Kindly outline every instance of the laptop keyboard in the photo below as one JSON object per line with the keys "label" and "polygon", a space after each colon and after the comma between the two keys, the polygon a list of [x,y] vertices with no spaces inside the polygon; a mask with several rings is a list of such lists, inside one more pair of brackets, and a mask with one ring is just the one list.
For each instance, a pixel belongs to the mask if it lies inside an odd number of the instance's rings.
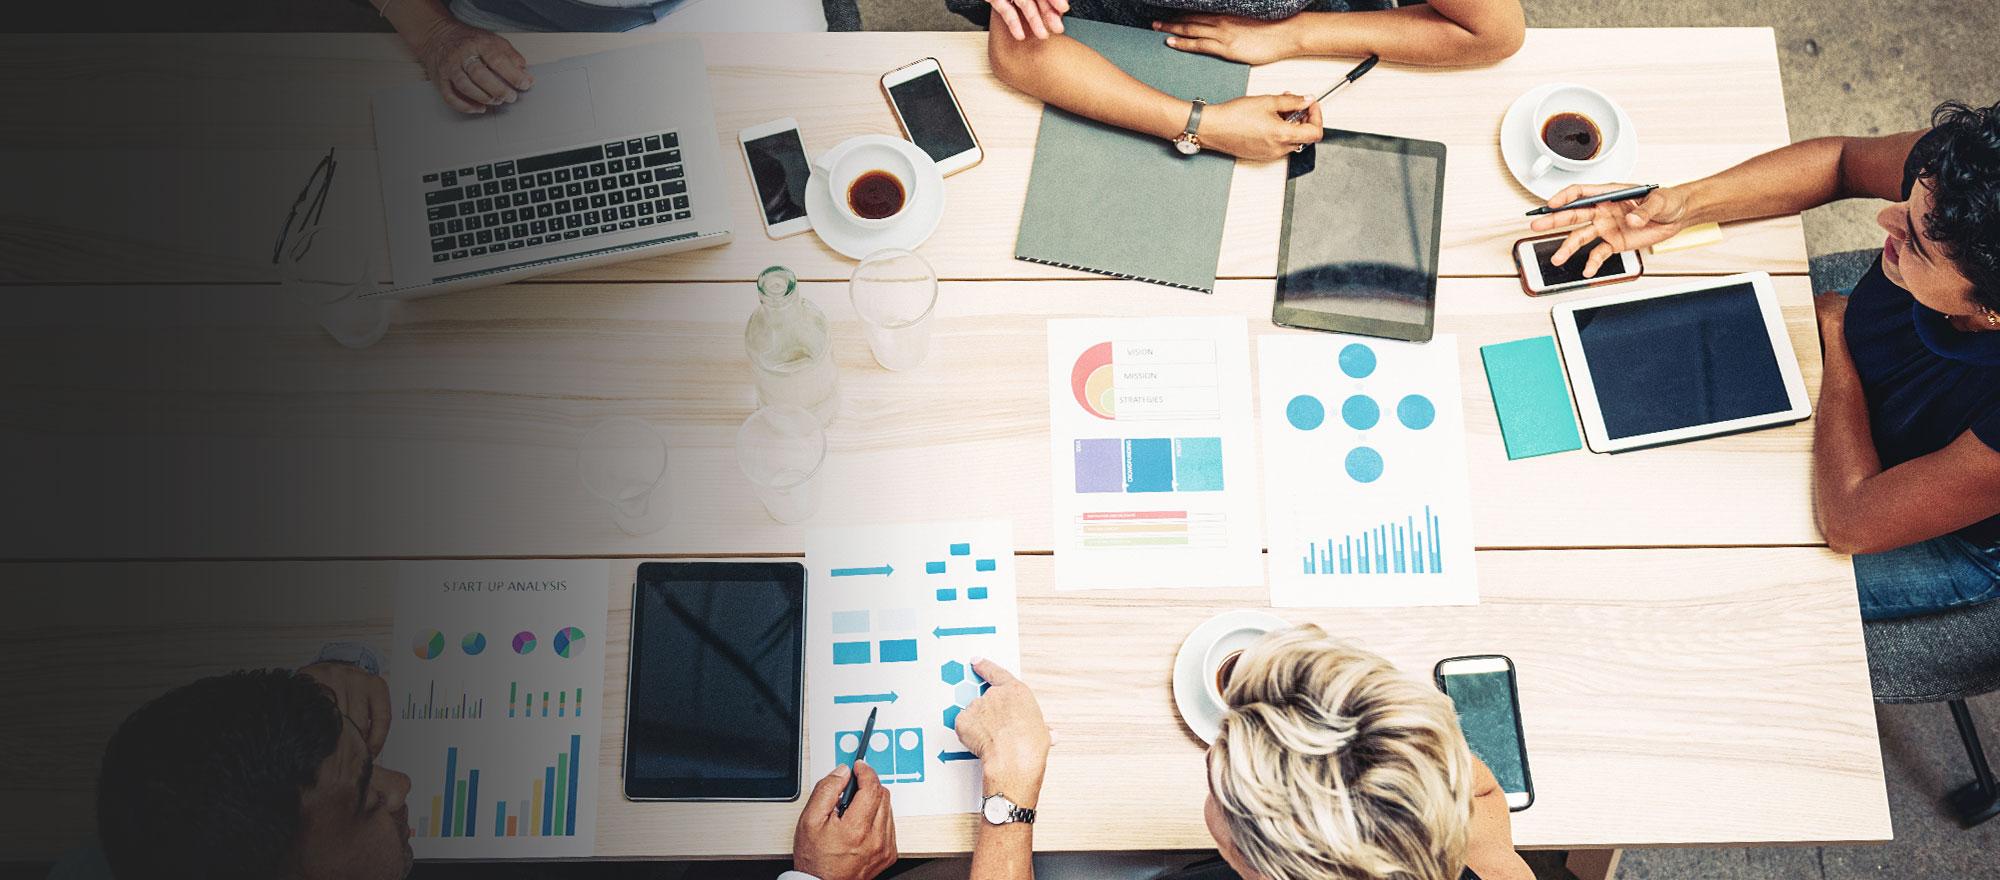
{"label": "laptop keyboard", "polygon": [[422,177],[432,261],[438,263],[691,219],[692,215],[677,131],[426,174]]}

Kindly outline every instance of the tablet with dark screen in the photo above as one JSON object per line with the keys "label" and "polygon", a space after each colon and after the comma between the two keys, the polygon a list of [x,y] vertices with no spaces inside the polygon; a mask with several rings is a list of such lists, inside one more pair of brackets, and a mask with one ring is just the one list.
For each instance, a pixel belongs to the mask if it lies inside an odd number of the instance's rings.
{"label": "tablet with dark screen", "polygon": [[635,588],[629,674],[624,785],[627,798],[681,800],[792,800],[801,793],[802,674],[805,571],[798,563],[750,562],[642,563]]}
{"label": "tablet with dark screen", "polygon": [[1353,333],[1411,341],[1428,341],[1432,336],[1442,217],[1445,147],[1442,143],[1328,129],[1322,142],[1292,155],[1289,162],[1273,323],[1285,326]]}

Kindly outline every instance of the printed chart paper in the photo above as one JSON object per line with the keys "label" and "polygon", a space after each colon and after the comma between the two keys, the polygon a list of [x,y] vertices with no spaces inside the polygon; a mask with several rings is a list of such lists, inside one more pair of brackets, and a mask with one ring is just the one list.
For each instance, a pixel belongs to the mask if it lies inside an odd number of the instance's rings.
{"label": "printed chart paper", "polygon": [[970,666],[972,657],[984,657],[1018,671],[1019,651],[1012,523],[1005,520],[816,530],[807,537],[808,597],[809,785],[855,756],[870,708],[880,710],[864,759],[892,790],[897,816],[975,812],[982,796],[980,764],[955,736],[957,717],[985,688]]}
{"label": "printed chart paper", "polygon": [[1263,582],[1246,322],[1241,318],[1061,319],[1048,322],[1056,588],[1061,589],[1252,586]]}
{"label": "printed chart paper", "polygon": [[1309,607],[1477,604],[1478,596],[1456,338],[1441,334],[1425,345],[1337,334],[1307,336],[1263,336],[1259,342],[1260,388],[1268,522],[1270,582],[1274,607]]}
{"label": "printed chart paper", "polygon": [[395,566],[396,612],[389,664],[393,722],[381,762],[412,777],[408,805],[416,857],[490,859],[580,857],[594,852],[608,601],[608,566],[602,561],[500,561],[405,562]]}

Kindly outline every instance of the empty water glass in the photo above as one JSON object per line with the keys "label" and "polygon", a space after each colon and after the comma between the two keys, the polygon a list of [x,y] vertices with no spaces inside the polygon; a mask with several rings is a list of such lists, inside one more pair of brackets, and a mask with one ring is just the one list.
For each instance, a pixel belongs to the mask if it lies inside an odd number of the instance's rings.
{"label": "empty water glass", "polygon": [[872,253],[859,264],[850,282],[850,295],[875,358],[886,369],[899,371],[917,367],[927,358],[930,335],[930,323],[938,296],[938,282],[932,267],[920,256],[907,250],[887,249]]}
{"label": "empty water glass", "polygon": [[760,409],[747,419],[739,430],[736,443],[739,465],[772,518],[786,524],[802,522],[815,514],[819,505],[819,473],[825,457],[827,441],[823,427],[809,411],[790,405],[774,405]]}
{"label": "empty water glass", "polygon": [[615,417],[598,423],[585,435],[580,444],[579,469],[583,485],[590,494],[612,506],[613,520],[623,532],[633,535],[651,534],[663,528],[671,512],[671,506],[655,496],[667,475],[668,448],[664,437],[648,423],[631,417]]}

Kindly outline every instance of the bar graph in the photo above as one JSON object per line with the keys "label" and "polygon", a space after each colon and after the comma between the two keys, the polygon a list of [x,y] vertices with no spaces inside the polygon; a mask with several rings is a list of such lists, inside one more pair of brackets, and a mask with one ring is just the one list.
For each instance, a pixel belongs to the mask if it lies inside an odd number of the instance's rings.
{"label": "bar graph", "polygon": [[401,720],[454,720],[479,719],[483,717],[483,698],[473,698],[470,694],[462,692],[460,701],[451,702],[447,695],[444,705],[437,702],[437,683],[432,679],[426,691],[426,701],[420,704],[415,701],[414,691],[406,697],[406,705],[400,714]]}
{"label": "bar graph", "polygon": [[487,802],[491,804],[490,826],[483,821],[479,811],[481,779],[480,769],[461,766],[459,750],[456,746],[446,748],[444,786],[428,799],[429,812],[415,818],[413,824],[420,838],[476,838],[484,825],[494,838],[543,837],[574,837],[577,832],[582,735],[570,734],[567,749],[554,754],[553,760],[532,774],[516,792],[528,795],[519,799],[496,798]]}
{"label": "bar graph", "polygon": [[509,686],[507,718],[579,718],[583,716],[585,688],[580,687],[565,689],[537,689],[514,680]]}
{"label": "bar graph", "polygon": [[1444,570],[1440,520],[1426,504],[1421,515],[1412,514],[1400,522],[1385,522],[1338,539],[1330,538],[1306,546],[1302,561],[1304,575],[1358,574],[1393,575],[1443,574]]}

